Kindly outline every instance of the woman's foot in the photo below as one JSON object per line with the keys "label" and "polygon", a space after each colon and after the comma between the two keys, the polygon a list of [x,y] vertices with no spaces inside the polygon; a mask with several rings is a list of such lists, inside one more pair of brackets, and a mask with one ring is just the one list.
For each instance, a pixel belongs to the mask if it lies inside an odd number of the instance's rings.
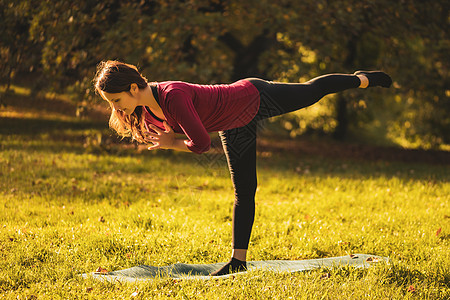
{"label": "woman's foot", "polygon": [[392,85],[392,81],[391,77],[387,74],[381,71],[357,71],[353,74],[359,77],[358,75],[362,75],[366,77],[368,80],[368,87],[372,87],[379,86],[383,87],[388,88]]}
{"label": "woman's foot", "polygon": [[210,276],[218,276],[225,275],[233,273],[245,271],[247,270],[246,265],[246,261],[241,261],[233,257],[231,260],[220,269],[210,274]]}

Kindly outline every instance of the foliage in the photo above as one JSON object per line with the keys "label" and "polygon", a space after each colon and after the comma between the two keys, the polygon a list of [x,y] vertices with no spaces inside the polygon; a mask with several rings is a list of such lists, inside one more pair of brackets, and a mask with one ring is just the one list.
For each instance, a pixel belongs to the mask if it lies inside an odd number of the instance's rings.
{"label": "foliage", "polygon": [[40,59],[40,41],[35,39],[30,39],[30,22],[32,18],[32,4],[28,1],[16,1],[0,0],[0,25],[2,29],[0,43],[0,81],[6,83],[6,89],[7,91],[16,75],[21,72],[33,72],[35,63]]}
{"label": "foliage", "polygon": [[[395,79],[395,88],[389,91],[351,92],[329,100],[324,111],[309,123],[309,129],[337,132],[337,136],[346,137],[348,128],[354,133],[376,127],[391,139],[405,138],[411,145],[433,147],[450,143],[449,127],[450,103],[448,99],[450,41],[448,35],[448,1],[443,0],[428,2],[416,0],[384,1],[287,1],[232,1],[212,0],[178,1],[173,0],[133,1],[108,0],[97,2],[88,0],[66,1],[23,1],[1,0],[2,16],[0,23],[3,29],[1,48],[3,82],[8,82],[15,77],[19,82],[31,68],[34,85],[38,88],[69,89],[79,101],[94,100],[90,84],[97,62],[106,59],[118,59],[138,65],[150,80],[182,80],[205,83],[227,82],[245,77],[257,76],[272,80],[294,81],[305,80],[328,72],[353,72],[358,69],[377,68],[387,71]],[[280,124],[288,121],[301,133],[308,129],[301,125],[305,123],[301,113],[280,118]],[[374,105],[359,105],[370,100]]]}

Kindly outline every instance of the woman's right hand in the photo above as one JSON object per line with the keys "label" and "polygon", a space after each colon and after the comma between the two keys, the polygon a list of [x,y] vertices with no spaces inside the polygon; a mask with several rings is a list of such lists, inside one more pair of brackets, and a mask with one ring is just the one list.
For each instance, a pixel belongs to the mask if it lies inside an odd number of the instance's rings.
{"label": "woman's right hand", "polygon": [[164,123],[165,131],[164,131],[157,127],[152,124],[149,125],[150,129],[151,129],[155,132],[148,132],[144,140],[148,143],[152,143],[153,145],[154,146],[148,147],[148,150],[153,150],[161,148],[162,149],[172,149],[174,145],[175,138],[175,134],[173,130],[170,126],[165,120]]}

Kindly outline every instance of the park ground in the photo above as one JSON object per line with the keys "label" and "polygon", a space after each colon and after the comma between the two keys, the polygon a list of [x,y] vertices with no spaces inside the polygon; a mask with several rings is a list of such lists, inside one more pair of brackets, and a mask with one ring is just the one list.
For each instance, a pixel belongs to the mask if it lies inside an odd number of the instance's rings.
{"label": "park ground", "polygon": [[312,139],[284,140],[274,144],[270,138],[264,138],[259,142],[257,207],[253,234],[250,245],[249,260],[297,260],[365,253],[389,257],[390,262],[369,269],[335,268],[295,274],[256,272],[224,280],[187,281],[164,278],[138,284],[114,284],[82,279],[79,274],[102,268],[111,271],[143,264],[159,266],[175,263],[212,263],[228,260],[230,252],[233,191],[223,153],[218,148],[206,155],[161,151],[149,152],[125,142],[119,142],[107,128],[104,108],[89,112],[82,118],[75,117],[76,106],[62,96],[50,95],[34,99],[23,90],[17,89],[3,100],[0,116],[0,294],[5,299],[147,299],[151,298],[212,299],[448,299],[450,295],[450,189],[450,152],[412,150]]}

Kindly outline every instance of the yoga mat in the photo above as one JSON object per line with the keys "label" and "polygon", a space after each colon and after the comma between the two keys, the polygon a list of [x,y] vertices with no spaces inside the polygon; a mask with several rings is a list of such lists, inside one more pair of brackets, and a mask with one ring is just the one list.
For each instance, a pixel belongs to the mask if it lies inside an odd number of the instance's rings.
{"label": "yoga mat", "polygon": [[290,273],[305,271],[322,268],[333,268],[337,267],[350,266],[358,268],[366,268],[381,262],[387,262],[389,258],[365,254],[355,254],[346,256],[314,259],[294,261],[290,260],[247,261],[247,271],[220,276],[209,276],[209,274],[222,267],[225,263],[203,264],[188,264],[178,263],[166,266],[158,267],[143,265],[138,266],[127,269],[119,270],[106,273],[101,273],[97,272],[82,274],[82,278],[91,278],[113,282],[117,281],[124,282],[130,282],[151,280],[157,277],[167,277],[177,279],[198,279],[202,280],[207,279],[227,278],[231,276],[239,276],[255,270],[260,270],[278,272],[292,272]]}

